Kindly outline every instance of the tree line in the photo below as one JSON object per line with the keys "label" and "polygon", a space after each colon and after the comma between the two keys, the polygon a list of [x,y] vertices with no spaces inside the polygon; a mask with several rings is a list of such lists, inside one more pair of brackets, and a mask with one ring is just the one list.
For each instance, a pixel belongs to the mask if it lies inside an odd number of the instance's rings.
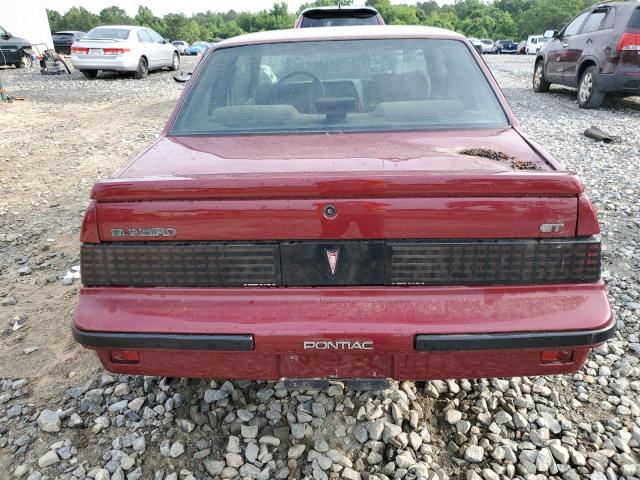
{"label": "tree line", "polygon": [[[596,0],[494,0],[486,3],[481,0],[456,0],[454,4],[439,6],[435,0],[420,2],[413,5],[401,4],[391,4],[390,0],[367,0],[366,4],[378,9],[387,24],[429,25],[458,31],[470,37],[520,40],[531,34],[539,34],[548,29],[559,29],[581,10],[592,4]],[[97,26],[111,24],[148,26],[167,39],[192,41],[203,40],[209,42],[251,32],[276,29],[291,28],[300,11],[311,6],[334,5],[338,0],[318,0],[301,6],[298,12],[290,12],[286,2],[274,3],[271,8],[256,12],[237,12],[232,10],[222,13],[209,11],[188,16],[181,14],[168,14],[158,18],[147,6],[140,6],[136,15],[132,17],[124,10],[116,6],[107,7],[95,14],[82,7],[73,7],[63,14],[53,10],[47,10],[51,31],[72,30],[87,31]],[[351,5],[353,0],[341,0],[341,5]]]}

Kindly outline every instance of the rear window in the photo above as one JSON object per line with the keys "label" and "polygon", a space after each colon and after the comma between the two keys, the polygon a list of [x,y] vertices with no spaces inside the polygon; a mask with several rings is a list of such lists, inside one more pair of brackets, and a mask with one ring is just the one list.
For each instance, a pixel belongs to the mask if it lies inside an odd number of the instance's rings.
{"label": "rear window", "polygon": [[86,36],[86,38],[91,39],[119,39],[124,40],[129,38],[130,29],[116,28],[95,28],[89,32]]}
{"label": "rear window", "polygon": [[640,7],[634,10],[628,25],[629,28],[640,29]]}
{"label": "rear window", "polygon": [[315,27],[346,26],[369,25],[376,25],[379,23],[375,12],[365,9],[360,10],[316,10],[305,13],[300,24],[300,28]]}
{"label": "rear window", "polygon": [[54,36],[63,37],[73,37],[74,35],[74,33],[66,32],[58,32],[54,33]]}
{"label": "rear window", "polygon": [[500,127],[508,125],[506,116],[480,67],[465,44],[461,41],[428,39],[300,42],[242,46],[217,50],[208,60],[181,108],[172,129],[173,135],[186,135],[356,131],[360,132]]}

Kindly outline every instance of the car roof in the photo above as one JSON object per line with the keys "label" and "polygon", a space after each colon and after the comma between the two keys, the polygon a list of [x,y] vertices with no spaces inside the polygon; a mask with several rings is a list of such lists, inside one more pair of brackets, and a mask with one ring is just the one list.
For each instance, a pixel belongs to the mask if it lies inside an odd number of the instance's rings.
{"label": "car roof", "polygon": [[69,30],[65,31],[57,31],[53,33],[54,35],[63,34],[71,34],[82,33],[86,33],[83,31],[72,31]]}
{"label": "car roof", "polygon": [[383,25],[347,26],[309,28],[265,31],[247,34],[224,40],[216,44],[216,48],[254,44],[305,41],[340,40],[419,38],[446,38],[465,39],[463,35],[452,31],[436,27],[416,26]]}
{"label": "car roof", "polygon": [[353,5],[346,6],[336,5],[334,6],[326,6],[310,7],[303,10],[300,15],[304,15],[312,11],[332,11],[360,11],[365,10],[377,14],[378,12],[375,8],[367,6],[351,6]]}

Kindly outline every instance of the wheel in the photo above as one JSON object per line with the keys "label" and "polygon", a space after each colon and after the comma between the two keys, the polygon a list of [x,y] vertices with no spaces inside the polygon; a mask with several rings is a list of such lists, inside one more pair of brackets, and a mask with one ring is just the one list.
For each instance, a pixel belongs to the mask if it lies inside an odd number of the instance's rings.
{"label": "wheel", "polygon": [[605,93],[600,91],[596,83],[597,68],[594,66],[589,66],[583,73],[579,81],[578,96],[578,103],[581,108],[590,109],[596,109],[600,107],[604,101]]}
{"label": "wheel", "polygon": [[84,76],[86,78],[91,80],[96,78],[98,73],[98,70],[81,70],[81,72]]}
{"label": "wheel", "polygon": [[180,57],[178,53],[174,53],[173,56],[172,64],[170,68],[171,71],[174,71],[179,69],[180,65]]}
{"label": "wheel", "polygon": [[148,74],[148,65],[147,60],[143,57],[141,57],[139,61],[138,66],[135,72],[134,77],[137,79],[141,79],[145,78]]}
{"label": "wheel", "polygon": [[533,81],[533,88],[534,92],[539,93],[543,93],[548,92],[550,87],[551,83],[547,81],[544,76],[544,62],[545,61],[541,60],[536,63],[534,70]]}
{"label": "wheel", "polygon": [[19,62],[16,64],[16,68],[31,68],[33,64],[33,59],[31,55],[25,52],[22,52],[20,58]]}

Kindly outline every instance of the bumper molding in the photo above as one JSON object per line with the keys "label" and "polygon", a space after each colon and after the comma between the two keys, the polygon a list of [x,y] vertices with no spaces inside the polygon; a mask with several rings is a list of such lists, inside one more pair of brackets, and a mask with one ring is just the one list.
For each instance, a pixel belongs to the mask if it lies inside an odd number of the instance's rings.
{"label": "bumper molding", "polygon": [[541,349],[571,347],[588,346],[602,343],[613,336],[616,330],[616,323],[614,318],[605,327],[595,330],[542,332],[506,333],[485,334],[417,335],[415,339],[415,349],[420,352],[437,351],[495,350],[510,349]]}
{"label": "bumper molding", "polygon": [[91,348],[114,349],[150,349],[183,350],[224,351],[252,351],[254,347],[254,340],[252,335],[230,335],[180,334],[130,333],[93,332],[77,329],[74,324],[72,331],[74,339],[83,346]]}

